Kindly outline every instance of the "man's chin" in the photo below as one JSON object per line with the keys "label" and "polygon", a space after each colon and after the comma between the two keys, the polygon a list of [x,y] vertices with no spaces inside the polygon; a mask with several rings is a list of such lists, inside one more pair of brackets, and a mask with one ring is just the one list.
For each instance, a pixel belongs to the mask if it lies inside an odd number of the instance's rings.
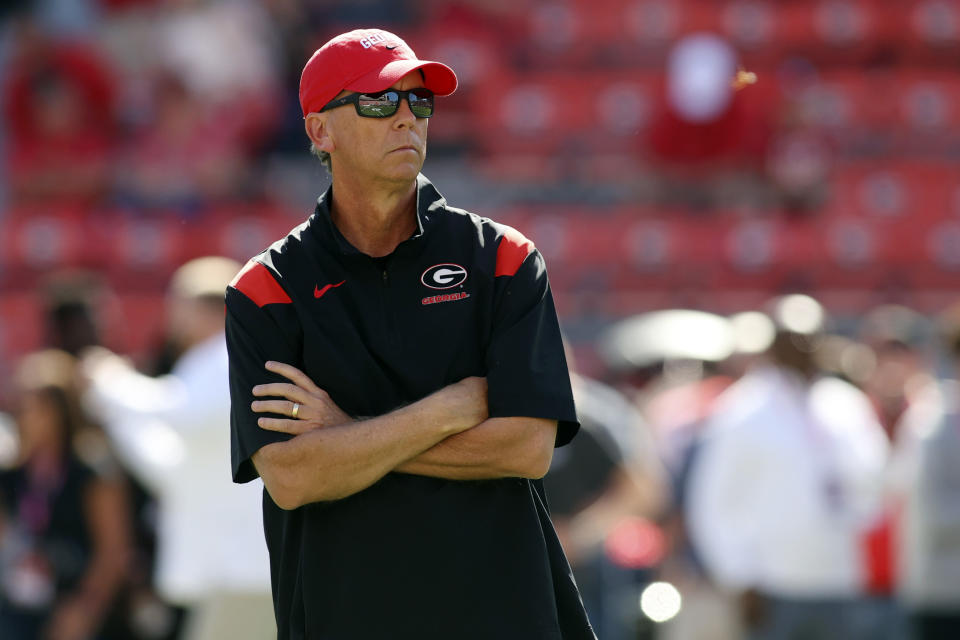
{"label": "man's chin", "polygon": [[412,181],[416,179],[422,168],[422,163],[414,163],[401,163],[396,165],[389,170],[384,172],[383,177],[387,180],[399,183],[404,183]]}

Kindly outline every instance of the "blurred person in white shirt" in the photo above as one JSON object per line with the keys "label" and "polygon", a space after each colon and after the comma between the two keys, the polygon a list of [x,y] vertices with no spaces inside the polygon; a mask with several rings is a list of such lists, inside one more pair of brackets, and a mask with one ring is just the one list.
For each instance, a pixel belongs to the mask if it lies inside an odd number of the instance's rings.
{"label": "blurred person in white shirt", "polygon": [[753,640],[857,639],[877,637],[864,621],[860,605],[864,582],[862,537],[880,506],[887,441],[867,398],[858,389],[839,379],[822,376],[814,360],[825,317],[822,307],[809,296],[791,295],[777,299],[771,306],[776,335],[768,353],[769,363],[755,367],[722,395],[704,432],[702,447],[691,471],[687,515],[690,537],[710,576],[722,587],[740,594],[742,616]]}
{"label": "blurred person in white shirt", "polygon": [[158,497],[158,555],[155,579],[160,594],[171,602],[191,610],[184,635],[187,639],[266,638],[276,633],[271,596],[268,556],[259,520],[262,485],[257,481],[240,487],[233,485],[225,452],[229,450],[229,419],[228,362],[224,332],[224,290],[241,265],[227,258],[207,257],[191,261],[176,270],[168,291],[168,330],[172,341],[182,351],[169,375],[155,378],[138,373],[126,360],[100,347],[87,353],[83,364],[88,383],[85,400],[90,411],[102,421],[123,463]]}

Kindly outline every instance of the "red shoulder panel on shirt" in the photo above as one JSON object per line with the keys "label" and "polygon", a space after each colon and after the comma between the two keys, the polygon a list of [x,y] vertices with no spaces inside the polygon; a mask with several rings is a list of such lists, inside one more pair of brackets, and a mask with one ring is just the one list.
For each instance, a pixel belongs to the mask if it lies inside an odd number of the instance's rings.
{"label": "red shoulder panel on shirt", "polygon": [[291,299],[266,267],[255,260],[250,260],[234,278],[229,285],[242,293],[260,307],[274,303],[292,303]]}
{"label": "red shoulder panel on shirt", "polygon": [[495,273],[495,277],[504,276],[513,276],[527,257],[535,249],[534,244],[521,233],[513,228],[508,228],[502,238],[498,247]]}

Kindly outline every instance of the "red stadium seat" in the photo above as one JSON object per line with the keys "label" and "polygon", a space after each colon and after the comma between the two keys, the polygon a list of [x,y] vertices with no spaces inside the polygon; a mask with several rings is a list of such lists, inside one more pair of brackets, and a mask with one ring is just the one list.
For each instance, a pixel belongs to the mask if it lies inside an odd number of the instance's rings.
{"label": "red stadium seat", "polygon": [[776,40],[778,16],[778,8],[768,3],[755,0],[735,0],[723,7],[721,19],[723,32],[730,39],[731,43],[745,55],[751,66],[759,64],[767,67],[771,62],[771,58],[779,54],[779,45]]}
{"label": "red stadium seat", "polygon": [[830,201],[825,208],[825,212],[832,216],[858,216],[880,220],[908,220],[918,224],[921,220],[940,221],[957,215],[957,194],[960,189],[960,176],[950,162],[933,163],[909,162],[867,162],[865,163],[840,165],[834,171]]}
{"label": "red stadium seat", "polygon": [[855,129],[888,129],[896,126],[897,114],[895,101],[888,98],[890,87],[897,84],[897,76],[891,72],[877,71],[844,70],[823,73],[819,82],[809,87],[803,97],[815,121],[823,127],[840,131]]}
{"label": "red stadium seat", "polygon": [[902,126],[909,129],[909,134],[928,133],[935,136],[952,135],[956,138],[955,132],[960,130],[960,77],[953,71],[935,71],[931,72],[915,72],[902,74],[899,83],[898,115]]}
{"label": "red stadium seat", "polygon": [[470,117],[472,103],[476,94],[487,90],[490,79],[496,76],[509,66],[510,51],[502,45],[506,35],[493,30],[494,26],[482,20],[471,20],[469,16],[460,16],[460,19],[441,20],[427,25],[406,39],[423,59],[440,60],[456,70],[459,84],[456,92],[441,101],[442,117],[432,120],[430,128],[430,138],[433,143],[455,144],[469,141],[472,124]]}
{"label": "red stadium seat", "polygon": [[263,216],[255,216],[251,215],[224,221],[217,232],[218,241],[214,247],[216,253],[243,262],[267,248],[271,243],[286,234],[294,225],[287,226],[280,231],[281,225],[275,219]]}
{"label": "red stadium seat", "polygon": [[635,138],[643,133],[653,117],[658,91],[658,80],[652,74],[625,74],[619,78],[615,77],[600,78],[591,108],[592,120],[600,126],[594,129],[593,151],[627,151],[636,149]]}
{"label": "red stadium seat", "polygon": [[509,78],[502,76],[491,82],[487,91],[474,102],[475,134],[474,144],[482,152],[490,155],[515,154],[541,154],[545,156],[561,153],[574,155],[600,151],[630,151],[636,147],[636,137],[642,133],[649,121],[655,97],[656,78],[649,74],[613,72],[583,74],[570,72],[534,74]]}
{"label": "red stadium seat", "polygon": [[921,0],[913,3],[902,15],[900,33],[902,48],[907,60],[914,64],[926,66],[934,65],[947,69],[955,69],[960,57],[960,7],[953,0]]}
{"label": "red stadium seat", "polygon": [[43,340],[45,327],[43,313],[38,296],[32,292],[28,293],[21,291],[8,291],[0,296],[0,354],[6,363],[10,363],[30,351],[40,347]]}
{"label": "red stadium seat", "polygon": [[158,218],[128,218],[119,222],[113,230],[112,256],[111,266],[124,271],[153,273],[158,271],[168,273],[181,262],[180,223],[175,219],[167,217]]}
{"label": "red stadium seat", "polygon": [[689,2],[665,0],[639,0],[625,3],[620,20],[623,35],[640,50],[644,49],[665,51],[679,36],[685,24]]}
{"label": "red stadium seat", "polygon": [[40,271],[83,263],[85,241],[81,221],[72,217],[53,215],[42,215],[30,218],[22,218],[10,221],[5,231],[4,251],[11,257],[10,262],[30,270]]}

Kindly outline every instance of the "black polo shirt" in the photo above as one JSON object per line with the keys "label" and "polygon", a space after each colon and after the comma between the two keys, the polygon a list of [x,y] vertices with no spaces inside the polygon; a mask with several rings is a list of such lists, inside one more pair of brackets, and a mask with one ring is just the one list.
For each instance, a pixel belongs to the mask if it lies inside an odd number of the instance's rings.
{"label": "black polo shirt", "polygon": [[[344,411],[354,416],[380,416],[468,376],[487,376],[490,417],[526,416],[559,420],[557,446],[570,441],[578,427],[556,314],[542,257],[531,242],[514,229],[449,206],[428,180],[419,176],[417,198],[418,230],[389,256],[375,260],[352,247],[334,226],[329,215],[330,190],[321,198],[313,216],[248,263],[226,290],[226,324],[230,363],[232,459],[234,481],[247,482],[257,475],[250,458],[262,445],[291,437],[259,428],[251,408],[253,385],[282,379],[263,369],[267,359],[290,363],[305,371]],[[264,519],[280,638],[320,640],[514,640],[595,638],[546,510],[542,482],[515,478],[478,481],[455,481],[391,472],[372,486],[346,498],[283,511],[264,492]]]}

